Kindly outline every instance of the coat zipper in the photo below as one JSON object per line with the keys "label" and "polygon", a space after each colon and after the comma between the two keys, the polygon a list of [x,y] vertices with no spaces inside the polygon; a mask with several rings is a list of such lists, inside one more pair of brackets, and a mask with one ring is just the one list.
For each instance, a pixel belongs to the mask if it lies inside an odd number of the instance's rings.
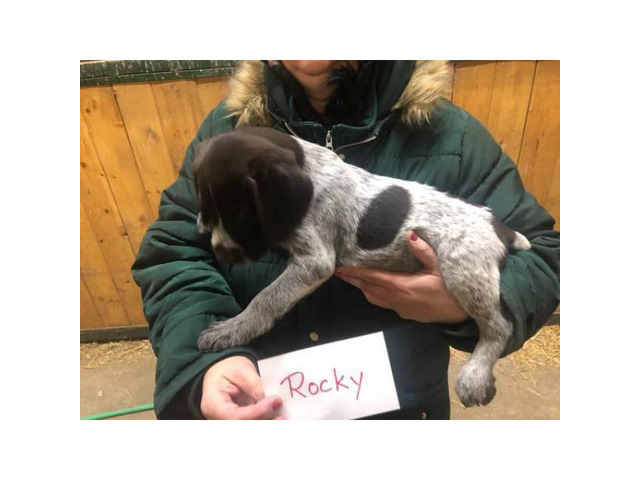
{"label": "coat zipper", "polygon": [[[349,144],[338,147],[335,151],[345,148],[366,143],[370,142],[376,139],[377,137],[376,135],[372,135],[372,136],[362,141]],[[325,147],[333,151],[332,139],[332,135],[330,130],[326,133],[325,143]],[[290,127],[287,122],[284,122],[285,127],[294,137],[300,138]]]}
{"label": "coat zipper", "polygon": [[366,143],[370,142],[376,139],[377,137],[376,135],[372,135],[372,136],[362,141],[349,144],[338,147],[335,151],[336,152],[341,149],[349,147]]}
{"label": "coat zipper", "polygon": [[329,129],[326,134],[325,147],[333,151],[332,138],[331,132]]}

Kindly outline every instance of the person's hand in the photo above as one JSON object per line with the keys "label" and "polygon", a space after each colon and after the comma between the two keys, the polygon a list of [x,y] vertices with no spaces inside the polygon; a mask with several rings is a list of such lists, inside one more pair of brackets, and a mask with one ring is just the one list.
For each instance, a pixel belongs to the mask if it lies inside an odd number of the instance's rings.
{"label": "person's hand", "polygon": [[467,314],[447,289],[441,275],[436,255],[429,245],[414,232],[410,232],[407,236],[408,248],[413,254],[425,267],[419,271],[411,274],[394,272],[378,269],[347,266],[341,266],[336,269],[336,276],[361,290],[369,302],[377,306],[395,311],[401,318],[423,322],[459,323],[467,319]]}
{"label": "person's hand", "polygon": [[206,372],[203,382],[201,405],[201,410],[206,419],[228,420],[237,419],[255,420],[260,419],[285,419],[275,413],[282,407],[282,398],[275,396],[265,397],[262,382],[252,361],[244,356],[232,356],[216,363]]}

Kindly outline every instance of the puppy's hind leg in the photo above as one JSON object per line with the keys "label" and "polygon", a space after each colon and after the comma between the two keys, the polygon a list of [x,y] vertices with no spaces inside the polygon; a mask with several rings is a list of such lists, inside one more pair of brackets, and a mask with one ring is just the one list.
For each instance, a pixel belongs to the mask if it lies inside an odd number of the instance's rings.
{"label": "puppy's hind leg", "polygon": [[469,361],[463,366],[458,376],[455,389],[458,396],[466,407],[481,405],[486,405],[492,401],[496,393],[495,380],[493,369],[505,348],[512,331],[512,325],[500,314],[498,309],[497,313],[487,321],[476,318],[480,331],[480,338]]}
{"label": "puppy's hind leg", "polygon": [[501,313],[499,290],[499,271],[497,267],[492,267],[482,272],[457,269],[453,274],[448,268],[443,268],[443,278],[449,290],[456,298],[467,313],[476,321],[480,333],[478,342],[469,360],[462,368],[458,376],[455,389],[458,396],[465,406],[487,405],[494,397],[496,393],[495,380],[493,369],[496,363],[502,354],[512,333],[512,325]]}

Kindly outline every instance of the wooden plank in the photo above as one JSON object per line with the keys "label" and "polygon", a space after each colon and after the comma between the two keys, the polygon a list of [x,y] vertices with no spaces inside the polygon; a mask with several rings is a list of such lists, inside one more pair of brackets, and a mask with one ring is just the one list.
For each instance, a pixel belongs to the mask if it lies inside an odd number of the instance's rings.
{"label": "wooden plank", "polygon": [[[81,118],[81,140],[80,197],[84,210],[124,308],[131,324],[141,324],[145,323],[139,289],[133,280],[130,269],[135,257],[117,206],[89,134],[85,121]],[[81,256],[81,262],[86,260]]]}
{"label": "wooden plank", "polygon": [[556,219],[555,229],[559,231],[560,229],[560,161],[558,160],[555,168],[544,205],[552,216]]}
{"label": "wooden plank", "polygon": [[158,211],[162,191],[175,181],[177,174],[173,167],[165,140],[161,122],[156,107],[155,101],[151,87],[148,83],[119,85],[113,87],[120,111],[145,189],[151,208],[154,212]]}
{"label": "wooden plank", "polygon": [[[81,262],[80,267],[81,273],[94,304],[102,319],[103,325],[114,326],[129,325],[128,318],[102,253],[82,205],[80,205],[80,226]],[[85,319],[81,318],[81,328],[90,328],[90,325],[83,323]]]}
{"label": "wooden plank", "polygon": [[122,83],[143,82],[182,79],[228,76],[232,74],[238,62],[230,60],[124,60],[122,61],[81,61],[80,68],[80,83],[81,87],[104,85],[111,85]]}
{"label": "wooden plank", "polygon": [[80,343],[91,343],[95,342],[100,343],[119,341],[144,340],[149,339],[149,332],[148,325],[140,326],[127,326],[121,327],[99,328],[85,329],[80,332]]}
{"label": "wooden plank", "polygon": [[[560,129],[560,61],[539,61],[537,65],[532,94],[518,165],[525,186],[538,200],[542,205],[547,206],[547,198],[552,186],[558,190],[554,190],[551,201],[559,204],[559,183],[554,184],[554,178],[559,177]],[[557,192],[557,199],[553,197]]]}
{"label": "wooden plank", "polygon": [[228,82],[226,77],[219,78],[198,79],[197,82],[198,90],[204,116],[202,120],[211,112],[225,96],[228,90]]}
{"label": "wooden plank", "polygon": [[102,319],[94,304],[84,280],[81,274],[80,279],[80,328],[100,328],[104,326]]}
{"label": "wooden plank", "polygon": [[520,150],[533,82],[535,67],[535,61],[499,61],[496,66],[490,109],[486,126],[512,160],[517,163]]}
{"label": "wooden plank", "polygon": [[146,193],[116,101],[111,87],[94,87],[81,90],[81,113],[88,127],[89,132],[124,224],[134,252],[137,250],[147,228],[156,216],[150,207]]}
{"label": "wooden plank", "polygon": [[157,83],[152,84],[152,88],[162,123],[165,139],[173,166],[176,172],[180,170],[186,149],[195,136],[203,118],[203,111],[196,82],[192,80],[183,80]]}
{"label": "wooden plank", "polygon": [[496,61],[471,61],[456,65],[453,88],[453,103],[467,111],[482,123],[486,125],[489,117],[495,72],[496,72]]}

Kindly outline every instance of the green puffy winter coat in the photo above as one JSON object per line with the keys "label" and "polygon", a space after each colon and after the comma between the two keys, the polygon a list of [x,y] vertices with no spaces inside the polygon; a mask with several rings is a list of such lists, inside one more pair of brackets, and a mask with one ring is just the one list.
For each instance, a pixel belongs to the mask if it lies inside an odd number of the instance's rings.
{"label": "green puffy winter coat", "polygon": [[419,418],[424,411],[428,418],[449,418],[448,371],[449,345],[471,352],[477,340],[478,330],[472,320],[455,326],[419,323],[401,319],[395,312],[370,305],[359,290],[334,277],[301,301],[269,332],[248,345],[217,353],[199,353],[197,346],[198,335],[214,320],[229,319],[244,309],[252,298],[284,271],[288,252],[273,249],[258,261],[243,265],[219,265],[213,255],[207,237],[198,233],[196,224],[197,208],[191,169],[195,147],[204,139],[243,125],[268,126],[322,145],[329,144],[347,162],[377,174],[420,182],[488,207],[508,226],[528,237],[533,249],[511,253],[501,273],[501,300],[513,319],[515,329],[507,352],[520,348],[547,320],[559,303],[559,233],[553,230],[554,220],[523,187],[516,167],[484,127],[468,113],[440,97],[448,82],[449,69],[443,61],[389,61],[379,68],[369,96],[369,107],[356,125],[334,125],[328,132],[322,125],[300,119],[283,85],[262,62],[243,62],[230,80],[228,97],[208,115],[186,153],[178,179],[163,193],[158,219],[149,227],[133,267],[133,276],[141,288],[145,314],[150,326],[150,339],[157,357],[155,408],[158,418],[199,418],[202,375],[214,362],[233,354],[243,354],[255,360],[298,349],[384,330],[402,411],[396,417]]}

